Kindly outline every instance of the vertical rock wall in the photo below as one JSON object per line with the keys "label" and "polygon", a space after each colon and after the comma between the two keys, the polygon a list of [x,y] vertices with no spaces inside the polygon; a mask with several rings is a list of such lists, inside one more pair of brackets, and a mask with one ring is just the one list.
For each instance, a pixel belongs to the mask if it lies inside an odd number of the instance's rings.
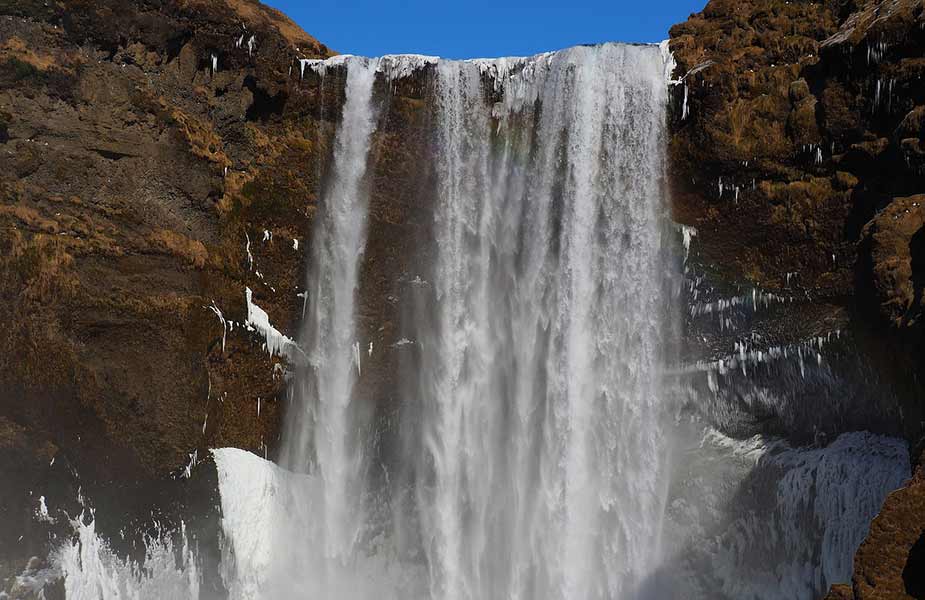
{"label": "vertical rock wall", "polygon": [[[925,269],[923,216],[925,116],[925,8],[920,0],[789,2],[773,0],[711,0],[703,11],[671,29],[671,47],[677,60],[671,156],[676,219],[698,229],[698,252],[721,279],[800,298],[781,320],[784,335],[805,335],[836,328],[850,332],[854,352],[882,378],[878,393],[896,393],[901,405],[897,425],[909,440],[915,457],[922,453],[923,409],[920,380],[923,366],[922,285]],[[918,495],[919,481],[890,497],[857,558],[854,589],[835,590],[846,598],[915,597],[899,576],[925,521]],[[892,540],[884,530],[894,528]]]}

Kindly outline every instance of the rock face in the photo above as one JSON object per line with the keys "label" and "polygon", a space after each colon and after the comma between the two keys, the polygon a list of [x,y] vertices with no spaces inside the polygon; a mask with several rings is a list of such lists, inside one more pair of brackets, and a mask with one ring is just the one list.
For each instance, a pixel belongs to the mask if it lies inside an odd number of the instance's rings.
{"label": "rock face", "polygon": [[[43,525],[34,518],[39,494],[55,494],[58,506],[76,497],[78,486],[115,515],[154,494],[201,496],[183,477],[211,447],[233,446],[273,455],[286,402],[285,374],[294,367],[265,349],[264,330],[246,323],[262,310],[280,333],[297,338],[305,294],[304,272],[314,216],[343,100],[343,74],[335,70],[323,78],[301,69],[298,60],[332,54],[282,15],[251,0],[71,0],[0,0],[0,483],[0,582],[42,552]],[[671,46],[678,63],[670,154],[676,219],[699,229],[698,250],[727,280],[808,299],[786,325],[787,335],[805,337],[844,326],[876,351],[884,371],[922,373],[922,291],[925,274],[925,31],[922,0],[854,1],[712,0],[702,13],[673,28]],[[426,72],[398,82],[371,144],[370,221],[358,300],[359,333],[377,349],[365,363],[359,385],[384,420],[394,411],[389,395],[401,370],[399,353],[377,351],[395,345],[399,313],[414,286],[409,257],[428,253],[426,191],[433,184],[427,149]],[[854,583],[833,589],[832,598],[923,597],[923,475],[890,497],[857,556]],[[918,451],[924,411],[913,380],[904,409],[903,432]]]}
{"label": "rock face", "polygon": [[324,57],[331,53],[279,13],[250,0],[124,2],[117,0],[55,2],[0,1],[0,360],[0,580],[25,564],[23,558],[38,553],[35,514],[39,494],[57,493],[56,503],[76,499],[78,484],[91,495],[129,498],[150,493],[149,483],[180,476],[213,446],[237,446],[263,454],[276,443],[284,384],[282,362],[263,349],[260,332],[247,329],[246,287],[277,328],[292,335],[301,311],[303,244],[307,244],[318,183],[316,166],[326,152],[336,101],[328,113],[314,112],[314,92],[301,90],[297,58]]}
{"label": "rock face", "polygon": [[869,599],[925,598],[925,522],[922,518],[925,513],[925,474],[920,466],[915,477],[906,488],[897,491],[887,498],[880,515],[873,521],[868,537],[859,549],[855,558],[855,570],[850,591],[844,585],[842,593],[848,598]]}
{"label": "rock face", "polygon": [[880,317],[896,329],[921,328],[919,321],[922,315],[922,287],[925,274],[922,262],[925,258],[925,194],[894,199],[866,225],[862,233],[860,274],[869,285],[863,292],[879,310]]}
{"label": "rock face", "polygon": [[714,0],[700,13],[672,29],[672,49],[678,62],[677,108],[671,149],[677,218],[712,233],[702,239],[706,256],[732,276],[772,289],[783,289],[793,277],[819,302],[850,306],[897,332],[907,343],[921,343],[921,302],[916,290],[922,275],[922,245],[916,236],[923,229],[916,194],[925,189],[925,165],[921,145],[925,131],[925,91],[922,87],[925,9],[919,0],[876,2],[778,2],[771,0],[737,2]]}
{"label": "rock face", "polygon": [[[919,380],[923,367],[922,287],[925,276],[925,217],[925,183],[925,86],[925,7],[920,0],[789,2],[773,0],[711,0],[703,11],[671,29],[671,48],[677,61],[671,157],[676,219],[697,228],[701,254],[728,280],[806,298],[786,329],[816,336],[817,329],[837,327],[850,331],[858,347],[879,370],[897,381],[903,397],[899,426],[917,455],[922,451],[923,404]],[[891,495],[856,558],[854,585],[834,587],[830,598],[921,598],[920,538],[924,521],[921,472],[908,487]]]}

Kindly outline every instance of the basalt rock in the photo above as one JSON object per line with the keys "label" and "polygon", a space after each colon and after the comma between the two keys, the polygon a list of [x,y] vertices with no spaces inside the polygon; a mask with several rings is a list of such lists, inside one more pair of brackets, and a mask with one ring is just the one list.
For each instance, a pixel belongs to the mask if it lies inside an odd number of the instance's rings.
{"label": "basalt rock", "polygon": [[[790,332],[808,327],[813,336],[835,327],[850,332],[857,351],[882,374],[902,401],[892,431],[907,436],[915,458],[922,452],[923,408],[920,379],[923,371],[922,289],[925,265],[923,126],[925,122],[925,88],[921,84],[925,61],[925,7],[920,0],[789,2],[773,0],[711,0],[704,10],[671,30],[671,47],[678,64],[672,114],[671,175],[676,219],[699,229],[698,252],[725,280],[802,298],[781,321]],[[833,587],[830,598],[918,598],[917,551],[924,516],[921,473],[888,499],[857,556],[853,584]]]}
{"label": "basalt rock", "polygon": [[277,328],[293,336],[301,311],[303,241],[308,241],[318,186],[316,165],[328,150],[333,116],[315,111],[317,91],[301,84],[298,58],[327,57],[331,52],[279,13],[250,0],[124,2],[115,0],[0,3],[0,352],[0,581],[23,569],[29,556],[41,554],[48,524],[36,516],[42,494],[56,507],[76,506],[77,490],[123,514],[165,480],[180,479],[215,446],[238,446],[264,455],[277,443],[286,364],[264,350],[259,332],[247,327],[246,287]]}
{"label": "basalt rock", "polygon": [[[876,274],[864,266],[874,245],[865,242],[868,225],[897,198],[909,197],[925,189],[925,172],[920,151],[923,132],[922,48],[925,43],[925,10],[919,0],[876,2],[780,2],[769,0],[737,2],[714,0],[701,12],[671,30],[671,46],[678,63],[671,151],[677,218],[710,233],[699,238],[707,257],[733,278],[747,280],[766,289],[785,289],[787,274],[798,274],[803,288],[818,301],[849,306],[890,326],[909,342],[922,341],[916,316],[921,310],[909,295],[902,320],[892,316],[897,307],[882,306],[904,295],[899,288],[914,286],[910,269],[890,298],[864,296],[871,286],[882,288],[885,282],[871,279]],[[915,215],[902,211],[905,230],[914,226]]]}
{"label": "basalt rock", "polygon": [[[279,13],[251,0],[161,0],[132,2],[89,0],[69,3],[0,2],[0,280],[0,481],[16,483],[0,488],[0,590],[10,590],[32,555],[46,556],[53,536],[68,533],[67,519],[87,510],[78,497],[96,508],[96,525],[124,553],[131,555],[154,514],[163,525],[203,514],[200,532],[214,527],[217,485],[207,454],[211,447],[239,447],[273,459],[279,447],[282,417],[291,400],[287,378],[304,363],[271,353],[261,310],[278,333],[296,340],[307,301],[306,279],[315,217],[345,97],[345,69],[334,67],[321,76],[299,61],[333,54]],[[427,68],[393,83],[377,80],[375,98],[390,100],[372,140],[368,237],[358,293],[358,332],[367,341],[359,386],[380,419],[391,419],[401,355],[397,326],[401,307],[410,305],[419,283],[408,262],[426,247],[427,195],[431,174],[424,92],[433,74]],[[204,580],[221,590],[218,573],[205,573]],[[43,495],[52,511],[51,520],[39,512]]]}
{"label": "basalt rock", "polygon": [[880,318],[898,329],[922,327],[918,322],[922,315],[922,288],[925,278],[925,194],[903,198],[895,198],[866,225],[862,233],[859,275],[869,285],[859,290],[865,294],[870,304],[878,308]]}

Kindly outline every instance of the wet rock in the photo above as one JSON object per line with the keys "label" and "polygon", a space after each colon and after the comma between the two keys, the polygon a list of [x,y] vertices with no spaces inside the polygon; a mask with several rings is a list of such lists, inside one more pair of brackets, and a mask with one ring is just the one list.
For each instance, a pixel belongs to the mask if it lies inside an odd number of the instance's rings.
{"label": "wet rock", "polygon": [[[925,8],[919,0],[898,0],[807,3],[772,0],[712,0],[701,13],[672,28],[670,46],[678,63],[675,79],[689,74],[674,90],[670,161],[675,219],[698,229],[698,255],[707,271],[733,286],[793,292],[792,273],[800,273],[797,287],[808,303],[795,305],[780,321],[788,331],[810,313],[826,315],[819,322],[837,323],[839,315],[851,317],[840,323],[868,348],[864,362],[875,366],[901,400],[901,416],[894,425],[915,445],[924,433],[923,381],[925,337],[921,322],[925,230],[920,206],[925,188],[925,147],[923,133],[925,90],[920,83],[925,72]],[[882,516],[912,540],[920,529],[911,512],[889,516],[898,504],[887,502]],[[909,552],[912,541],[897,550],[892,569],[882,572],[896,591],[902,587],[902,555]],[[862,595],[856,577],[854,586],[833,590],[834,597],[909,597],[900,595]],[[868,552],[871,557],[887,537],[872,534]]]}
{"label": "wet rock", "polygon": [[899,139],[912,138],[925,138],[925,106],[917,106],[904,117],[896,131],[896,135]]}
{"label": "wet rock", "polygon": [[860,277],[870,277],[861,283],[864,290],[872,293],[874,302],[882,319],[897,328],[918,328],[923,306],[922,288],[925,281],[925,194],[908,197],[895,199],[865,227],[861,261],[864,266]]}
{"label": "wet rock", "polygon": [[873,600],[901,598],[921,598],[925,588],[925,571],[921,551],[925,538],[925,479],[921,467],[908,486],[891,494],[886,500],[879,516],[874,519],[869,534],[857,552],[854,563],[854,574],[851,585],[834,586],[825,600]]}

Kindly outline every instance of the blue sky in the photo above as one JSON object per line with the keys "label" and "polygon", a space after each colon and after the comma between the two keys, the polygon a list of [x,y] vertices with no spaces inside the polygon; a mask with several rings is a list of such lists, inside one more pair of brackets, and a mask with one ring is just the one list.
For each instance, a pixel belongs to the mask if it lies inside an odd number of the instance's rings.
{"label": "blue sky", "polygon": [[270,0],[266,3],[285,12],[310,34],[338,52],[371,56],[393,53],[414,53],[435,55],[451,58],[465,58],[525,55],[581,44],[609,41],[654,42],[665,39],[672,24],[685,20],[690,13],[701,11],[707,0],[650,0],[644,3],[625,0],[470,0],[466,1],[428,0]]}

